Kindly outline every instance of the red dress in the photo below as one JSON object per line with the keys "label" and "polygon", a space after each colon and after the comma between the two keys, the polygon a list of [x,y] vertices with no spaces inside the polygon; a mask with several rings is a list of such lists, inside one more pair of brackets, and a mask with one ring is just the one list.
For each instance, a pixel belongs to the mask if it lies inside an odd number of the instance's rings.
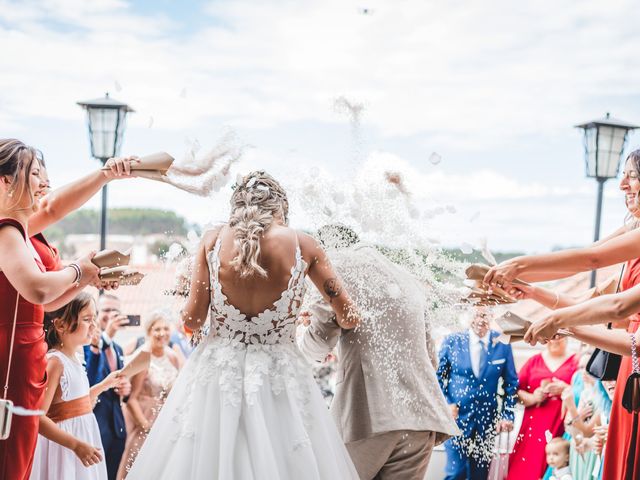
{"label": "red dress", "polygon": [[[539,406],[532,406],[525,409],[523,420],[513,452],[510,456],[508,476],[508,480],[538,480],[543,477],[547,466],[545,453],[547,430],[554,437],[562,436],[564,432],[564,425],[562,415],[562,401],[559,396],[550,397]],[[569,384],[578,366],[578,358],[574,355],[570,356],[565,362],[554,371],[550,371],[543,359],[542,354],[536,354],[525,363],[519,373],[519,389],[532,393],[545,381],[551,381],[554,377]]]}
{"label": "red dress", "polygon": [[[613,399],[607,441],[605,448],[605,455],[602,480],[623,480],[627,478],[640,479],[640,451],[630,452],[629,447],[631,440],[633,424],[633,416],[625,410],[621,403],[626,381],[632,370],[631,356],[624,356],[621,363]],[[627,262],[621,286],[621,290],[627,290],[640,283],[640,258]],[[640,325],[640,316],[636,314],[630,318],[628,332],[636,332]],[[633,460],[633,472],[627,472],[627,459]],[[636,434],[640,437],[640,430]]]}
{"label": "red dress", "polygon": [[62,263],[58,251],[54,246],[50,245],[42,233],[39,233],[31,237],[31,243],[38,254],[47,272],[54,271],[62,270]]}
{"label": "red dress", "polygon": [[[19,301],[15,339],[9,383],[8,398],[16,405],[31,409],[40,409],[46,385],[46,358],[47,346],[44,339],[43,323],[44,313],[42,306],[33,304],[21,297]],[[0,440],[0,479],[25,480],[29,479],[38,432],[39,420],[38,416],[24,417],[13,415],[11,431],[8,440]],[[9,351],[17,293],[4,274],[0,271],[0,383],[4,386],[8,365]],[[25,236],[23,227],[14,219],[0,219],[0,228],[16,228]],[[34,259],[43,272],[45,267],[38,261]]]}

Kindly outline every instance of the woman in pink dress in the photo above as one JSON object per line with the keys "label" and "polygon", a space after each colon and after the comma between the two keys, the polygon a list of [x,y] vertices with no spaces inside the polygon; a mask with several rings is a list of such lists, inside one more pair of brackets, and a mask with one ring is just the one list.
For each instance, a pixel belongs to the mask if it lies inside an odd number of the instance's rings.
{"label": "woman in pink dress", "polygon": [[518,395],[525,408],[523,420],[513,452],[510,457],[508,480],[537,480],[543,477],[546,468],[545,451],[548,433],[553,437],[561,436],[564,431],[561,394],[570,383],[573,375],[577,369],[577,357],[567,351],[567,338],[548,341],[546,350],[533,356],[524,364],[519,373],[519,386]]}

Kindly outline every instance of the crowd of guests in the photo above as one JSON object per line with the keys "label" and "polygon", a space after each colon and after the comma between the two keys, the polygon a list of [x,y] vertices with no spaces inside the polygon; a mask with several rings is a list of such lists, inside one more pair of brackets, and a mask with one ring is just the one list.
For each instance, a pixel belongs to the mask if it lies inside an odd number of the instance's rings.
{"label": "crowd of guests", "polygon": [[[0,441],[0,478],[16,480],[66,478],[111,480],[124,477],[156,416],[189,349],[183,333],[178,327],[174,333],[175,350],[169,347],[172,318],[167,313],[157,312],[145,320],[145,339],[137,348],[149,351],[151,360],[148,368],[128,379],[122,372],[126,358],[122,348],[115,340],[116,334],[129,320],[122,314],[119,298],[108,292],[97,300],[83,290],[89,285],[106,290],[117,288],[117,284],[101,282],[98,267],[91,262],[93,252],[65,265],[41,232],[81,206],[111,180],[131,178],[131,165],[138,160],[133,157],[109,159],[106,167],[54,191],[50,190],[44,159],[39,151],[16,139],[1,139],[0,144],[0,315],[0,373],[4,387],[2,399],[11,401],[0,403],[3,417],[12,417],[8,439]],[[19,408],[13,416],[12,404]]]}
{"label": "crowd of guests", "polygon": [[[491,311],[477,308],[470,329],[444,339],[437,364],[437,377],[444,399],[426,396],[420,401],[432,402],[437,416],[415,429],[423,417],[376,416],[362,420],[371,432],[381,422],[385,440],[394,447],[384,455],[372,455],[375,445],[352,416],[343,416],[341,431],[360,473],[376,462],[375,472],[390,471],[415,440],[426,446],[401,466],[404,472],[423,472],[432,447],[446,438],[447,479],[482,479],[499,469],[507,479],[640,479],[638,405],[623,403],[624,391],[633,369],[640,308],[640,206],[640,151],[633,151],[626,161],[621,184],[629,214],[628,221],[615,233],[590,247],[511,259],[489,270],[484,283],[501,287],[519,299],[529,298],[550,308],[553,312],[530,328],[524,340],[546,345],[516,372],[511,347],[496,340],[499,333],[489,330]],[[133,158],[109,159],[105,168],[50,193],[44,160],[38,151],[15,139],[0,140],[0,377],[4,384],[3,398],[33,413],[13,415],[9,440],[0,440],[0,479],[77,478],[124,479],[190,351],[185,332],[178,328],[171,332],[173,321],[166,313],[157,312],[145,319],[145,336],[122,348],[115,340],[117,332],[128,324],[117,296],[107,292],[97,300],[82,291],[89,285],[108,290],[118,286],[101,282],[91,253],[65,265],[41,232],[82,205],[108,181],[130,177]],[[314,336],[332,323],[320,306],[302,343],[306,356],[323,360],[337,343],[343,356],[355,350],[361,359],[380,350],[364,327],[345,334],[339,328]],[[618,294],[572,298],[551,290],[513,280],[545,281],[624,262]],[[593,346],[623,356],[616,381],[600,381],[584,371]],[[420,342],[420,353],[408,356],[424,375],[415,378],[410,391],[427,391],[433,371],[429,343]],[[127,356],[140,349],[150,352],[150,367],[129,379],[122,372]],[[407,293],[383,314],[391,319],[413,302],[419,318],[425,310],[420,294]],[[358,374],[350,372],[336,392],[335,408],[351,403],[345,384],[360,380],[366,362],[362,361]],[[383,404],[389,393],[383,373],[374,368],[366,377],[378,376],[378,392],[368,399]],[[500,436],[515,437],[506,468],[498,464],[506,459],[495,447]],[[559,329],[564,329],[584,345],[579,351],[571,352]],[[344,274],[347,285],[358,299],[358,279]],[[524,408],[518,432],[514,429],[515,409]],[[417,319],[412,326],[420,326],[420,338],[430,337]],[[341,371],[354,366],[338,356]],[[12,406],[2,401],[3,416]],[[407,338],[406,345],[418,347],[413,338]],[[454,417],[459,431],[447,424]],[[421,292],[415,282],[406,282]],[[330,397],[330,382],[324,387]]]}
{"label": "crowd of guests", "polygon": [[[494,478],[500,460],[509,462],[503,469],[508,479],[581,479],[590,480],[602,478],[603,454],[606,444],[615,381],[602,382],[586,372],[586,365],[594,350],[584,346],[577,352],[569,351],[567,337],[550,340],[542,352],[534,354],[516,371],[511,346],[496,341],[499,333],[489,329],[491,310],[477,307],[469,331],[453,334],[445,338],[441,346],[438,373],[439,383],[463,434],[445,442],[447,457],[446,480],[481,479]],[[508,436],[508,461],[500,457],[498,437],[502,434]],[[521,411],[518,431],[513,431],[516,407],[519,403]]]}

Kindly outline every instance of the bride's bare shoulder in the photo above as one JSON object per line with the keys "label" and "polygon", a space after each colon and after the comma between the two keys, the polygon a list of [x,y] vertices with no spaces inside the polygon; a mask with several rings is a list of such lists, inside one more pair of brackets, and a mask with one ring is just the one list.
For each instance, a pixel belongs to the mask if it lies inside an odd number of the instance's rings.
{"label": "bride's bare shoulder", "polygon": [[224,224],[220,224],[214,226],[203,233],[201,240],[201,244],[207,252],[213,248],[222,228],[226,225]]}

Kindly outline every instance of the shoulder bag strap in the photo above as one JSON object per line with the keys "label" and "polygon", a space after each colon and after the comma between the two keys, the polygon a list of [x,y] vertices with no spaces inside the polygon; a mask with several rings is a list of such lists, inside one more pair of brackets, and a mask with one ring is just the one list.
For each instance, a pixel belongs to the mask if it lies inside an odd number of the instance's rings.
{"label": "shoulder bag strap", "polygon": [[16,297],[16,298],[16,303],[14,315],[12,328],[11,341],[9,351],[9,356],[7,368],[7,373],[5,383],[4,385],[3,398],[5,401],[7,399],[9,383],[12,360],[12,356],[14,347],[17,318],[20,296],[18,291]]}

